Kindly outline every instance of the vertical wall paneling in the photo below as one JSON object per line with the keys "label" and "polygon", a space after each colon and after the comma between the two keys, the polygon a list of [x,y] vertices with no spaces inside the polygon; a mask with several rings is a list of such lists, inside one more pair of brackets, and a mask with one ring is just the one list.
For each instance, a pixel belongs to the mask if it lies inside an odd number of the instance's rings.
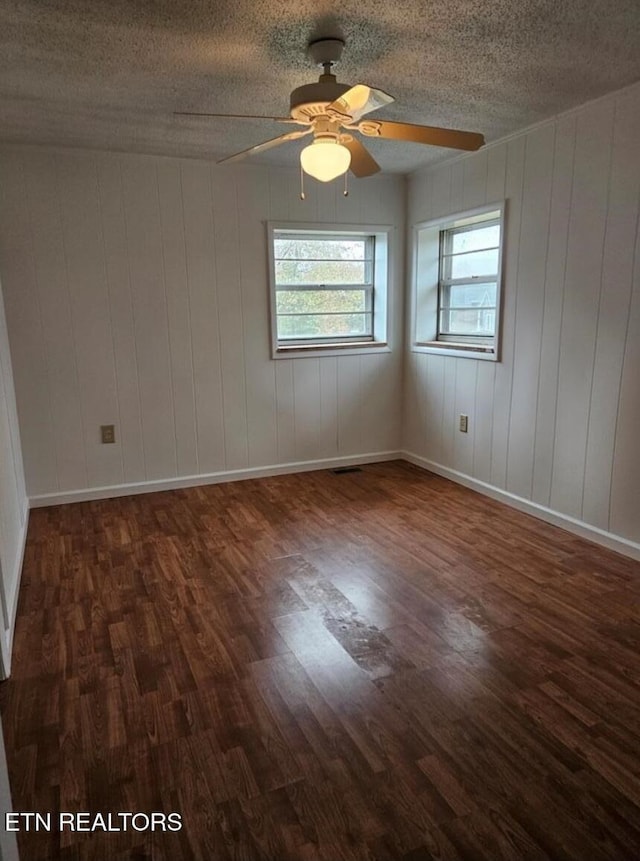
{"label": "vertical wall paneling", "polygon": [[[53,458],[57,468],[57,489],[63,490],[87,484],[88,479],[76,344],[69,287],[67,260],[62,220],[62,203],[59,192],[59,181],[56,156],[40,152],[26,173],[25,192],[30,215],[31,237],[34,256],[38,308],[42,324],[41,328],[49,390],[52,427]],[[51,444],[44,440],[45,449],[51,450]],[[10,290],[11,282],[5,280],[6,290]]]}
{"label": "vertical wall paneling", "polygon": [[[269,193],[269,175],[263,168],[252,166],[235,171],[238,226],[242,225],[242,236],[238,246],[238,264],[240,276],[244,341],[247,412],[247,440],[250,466],[278,463],[275,362],[270,360],[270,329],[268,324],[269,306],[269,289],[267,273],[267,251],[264,212],[265,202],[271,205]],[[276,219],[269,208],[270,218]]]}
{"label": "vertical wall paneling", "polygon": [[285,221],[289,219],[289,212],[286,177],[284,177],[282,171],[276,169],[272,169],[267,172],[268,180],[268,201],[269,205],[268,209],[269,219],[276,221]]}
{"label": "vertical wall paneling", "polygon": [[277,443],[278,463],[294,462],[296,458],[295,401],[294,386],[294,360],[282,360],[277,362],[275,368],[276,384],[275,388],[277,419]]}
{"label": "vertical wall paneling", "polygon": [[[433,391],[427,379],[427,364],[424,355],[417,354],[414,358],[412,377],[412,411],[416,418],[415,425],[416,437],[419,447],[425,445],[429,432],[436,424],[435,411],[430,410],[426,402],[433,396]],[[431,421],[426,421],[429,416]]]}
{"label": "vertical wall paneling", "polygon": [[[596,342],[589,415],[583,496],[583,519],[603,529],[609,529],[610,487],[623,358],[628,337],[623,340],[620,336],[629,317],[640,193],[640,160],[638,156],[638,142],[640,138],[640,93],[634,92],[621,98],[616,105],[614,124],[608,206],[601,270]],[[630,400],[625,398],[625,409]]]}
{"label": "vertical wall paneling", "polygon": [[[58,488],[58,482],[51,402],[50,370],[47,364],[42,317],[38,296],[35,256],[31,251],[32,243],[31,218],[27,202],[25,173],[20,153],[10,152],[0,163],[0,254],[3,263],[1,274],[5,284],[15,283],[21,286],[16,292],[4,290],[4,302],[7,318],[13,321],[20,333],[12,345],[14,383],[23,423],[21,430],[22,446],[31,454],[25,463],[25,480],[32,493],[44,492],[45,487]],[[27,253],[15,254],[12,249],[25,249]]]}
{"label": "vertical wall paneling", "polygon": [[[363,221],[371,220],[372,213],[378,210],[377,204],[369,213],[366,207],[364,194],[366,190],[366,180],[359,180],[351,176],[349,180],[349,194],[345,197],[342,192],[342,186],[337,183],[330,183],[334,190],[333,203],[332,203],[336,223],[357,223]],[[327,207],[321,204],[320,214],[327,215]],[[312,192],[315,201],[315,190],[320,184],[315,182],[312,187]],[[382,193],[382,186],[377,186],[378,193]]]}
{"label": "vertical wall paneling", "polygon": [[480,152],[477,158],[470,158],[460,162],[463,168],[463,175],[464,181],[462,195],[462,209],[466,210],[480,206],[485,203],[487,182],[488,161],[486,152]]}
{"label": "vertical wall paneling", "polygon": [[338,455],[337,410],[337,367],[338,361],[336,357],[325,357],[319,363],[320,385],[320,425],[318,430],[319,440],[319,457],[334,457]]}
{"label": "vertical wall paneling", "polygon": [[[83,157],[59,155],[57,159],[58,191],[72,331],[71,337],[76,358],[78,386],[78,404],[81,416],[88,486],[102,486],[112,483],[114,475],[119,483],[123,481],[123,463],[120,445],[101,445],[99,428],[102,424],[118,424],[118,406],[116,390],[116,377],[109,298],[99,197],[98,173],[95,158],[89,154]],[[68,452],[67,457],[72,459],[73,453]]]}
{"label": "vertical wall paneling", "polygon": [[465,165],[464,161],[460,160],[452,164],[450,170],[450,208],[451,212],[458,212],[464,210],[464,192],[465,170]]}
{"label": "vertical wall paneling", "polygon": [[214,169],[210,174],[214,231],[213,243],[215,250],[216,289],[221,370],[222,406],[225,447],[225,469],[233,469],[248,467],[248,459],[246,383],[242,299],[239,262],[240,258],[239,229],[236,192],[236,180],[234,172]]}
{"label": "vertical wall paneling", "polygon": [[478,363],[474,403],[473,422],[470,432],[473,440],[473,467],[472,474],[481,481],[490,484],[491,474],[491,458],[493,438],[493,399],[496,363],[482,361]]}
{"label": "vertical wall paneling", "polygon": [[205,163],[194,161],[181,163],[181,170],[186,247],[187,273],[188,277],[193,357],[193,374],[195,394],[195,409],[199,472],[204,473],[225,469],[225,449],[221,368],[221,349],[217,300],[213,217],[209,166]]}
{"label": "vertical wall paneling", "polygon": [[[400,446],[405,178],[381,175],[353,185],[347,199],[338,184],[311,183],[305,202],[299,199],[298,170],[260,166],[218,167],[204,161],[121,154],[8,147],[0,151],[0,269],[6,281],[7,310],[29,491],[34,496],[177,479],[330,458],[397,451]],[[270,219],[394,225],[389,342],[393,351],[380,355],[271,358],[266,224]],[[99,425],[116,424],[116,445],[100,444]]]}
{"label": "vertical wall paneling", "polygon": [[339,223],[337,194],[342,195],[341,185],[337,182],[332,182],[328,183],[318,183],[314,188],[314,196],[316,203],[316,209],[315,216],[318,222],[323,223]]}
{"label": "vertical wall paneling", "polygon": [[496,366],[494,389],[494,410],[491,465],[491,483],[500,488],[505,488],[507,467],[514,359],[515,349],[515,326],[519,285],[518,276],[519,249],[521,233],[521,212],[525,154],[527,139],[520,136],[507,144],[505,191],[507,203],[503,259],[503,292],[501,362]]}
{"label": "vertical wall paneling", "polygon": [[640,510],[640,459],[638,455],[638,429],[640,422],[640,387],[638,383],[638,369],[640,365],[640,230],[637,225],[634,259],[633,292],[627,327],[620,401],[617,419],[611,494],[610,529],[616,534],[638,541]]}
{"label": "vertical wall paneling", "polygon": [[137,164],[126,163],[123,167],[123,192],[128,254],[133,291],[133,313],[146,474],[146,479],[160,479],[168,473],[174,477],[177,473],[175,435],[166,288],[164,267],[156,164],[149,159]]}
{"label": "vertical wall paneling", "polygon": [[177,471],[177,475],[193,475],[198,473],[198,458],[195,428],[195,402],[191,322],[182,198],[180,164],[176,161],[167,160],[159,163],[157,169],[163,268],[166,290],[172,391]]}
{"label": "vertical wall paneling", "polygon": [[455,202],[452,202],[451,189],[452,182],[451,178],[452,170],[452,166],[447,164],[436,170],[433,181],[431,212],[423,217],[423,213],[420,208],[416,214],[416,221],[426,220],[430,217],[437,217],[439,213],[448,214],[455,212]]}
{"label": "vertical wall paneling", "polygon": [[518,254],[518,297],[515,324],[515,349],[513,357],[513,374],[511,406],[509,416],[509,440],[506,489],[525,498],[530,498],[532,491],[534,449],[541,335],[544,303],[544,280],[547,249],[549,214],[555,130],[554,126],[545,125],[528,136],[524,171],[522,208]]}
{"label": "vertical wall paneling", "polygon": [[313,459],[317,456],[319,440],[318,435],[321,420],[320,405],[320,376],[319,365],[320,359],[314,358],[308,358],[293,362],[294,407],[295,421],[295,460],[300,461]]}
{"label": "vertical wall paneling", "polygon": [[[477,380],[478,361],[460,360],[456,363],[455,385],[454,416],[452,424],[453,432],[453,461],[454,469],[465,474],[470,474],[473,469],[473,429],[475,425],[475,404]],[[463,433],[459,431],[459,418],[460,414],[468,415],[468,427],[471,432]]]}
{"label": "vertical wall paneling", "polygon": [[393,441],[400,437],[400,404],[396,410],[389,410],[387,406],[394,388],[398,386],[398,370],[401,362],[395,361],[389,362],[387,354],[364,354],[360,360],[360,404],[361,445],[363,451],[393,450]]}
{"label": "vertical wall paneling", "polygon": [[[478,362],[473,425],[470,429],[473,441],[473,475],[485,483],[491,483],[492,463],[494,404],[494,395],[496,372],[496,365],[491,362]],[[481,203],[501,202],[505,197],[505,186],[507,155],[507,144],[492,147],[486,154],[486,168],[485,199]]]}
{"label": "vertical wall paneling", "polygon": [[420,354],[407,351],[405,362],[403,388],[402,448],[412,452],[422,451],[421,434],[425,427],[425,423],[421,421],[419,406],[419,401],[422,391],[418,375],[418,366]]}
{"label": "vertical wall paneling", "polygon": [[361,427],[358,418],[360,414],[360,356],[345,356],[338,359],[337,394],[338,447],[341,454],[353,454],[361,450]]}
{"label": "vertical wall paneling", "polygon": [[505,195],[506,163],[507,149],[506,143],[492,147],[487,153],[486,196],[486,203],[500,202],[504,199]]}
{"label": "vertical wall paneling", "polygon": [[[403,380],[402,444],[404,449],[410,451],[419,451],[423,449],[422,437],[434,428],[434,422],[427,423],[422,414],[421,400],[432,391],[420,383],[420,376],[421,355],[405,349]],[[412,232],[408,239],[405,255],[406,286],[412,285],[415,276],[414,267],[413,228],[415,224],[430,217],[434,203],[434,193],[433,189],[434,173],[415,174],[406,190],[407,230]],[[415,323],[411,307],[412,296],[407,295],[404,331],[405,344],[410,345],[415,335]]]}
{"label": "vertical wall paneling", "polygon": [[300,198],[300,172],[296,170],[296,180],[291,182],[291,172],[282,168],[275,168],[273,172],[277,174],[287,205],[287,219],[291,221],[298,221],[303,222],[308,221],[315,222],[320,221],[318,214],[318,202],[322,192],[323,184],[309,177],[305,177],[305,199]]}
{"label": "vertical wall paneling", "polygon": [[606,225],[612,141],[614,102],[608,99],[578,116],[575,151],[572,208],[569,224],[563,310],[560,338],[560,361],[551,499],[551,506],[578,518],[582,516],[582,504],[587,434],[599,301],[603,247]]}
{"label": "vertical wall paneling", "polygon": [[97,166],[106,275],[109,298],[112,343],[115,365],[118,411],[116,421],[116,445],[121,453],[124,483],[144,482],[146,475],[139,380],[132,291],[131,271],[129,261],[122,182],[121,161],[116,157],[105,157],[98,160]]}
{"label": "vertical wall paneling", "polygon": [[556,128],[553,171],[544,284],[543,316],[540,350],[534,453],[534,466],[532,496],[534,502],[548,507],[550,501],[557,402],[561,327],[565,277],[568,230],[572,202],[573,164],[575,146],[576,120],[575,115],[559,120]]}
{"label": "vertical wall paneling", "polygon": [[441,419],[441,449],[444,462],[454,464],[454,442],[457,431],[455,410],[456,404],[456,384],[459,362],[445,362],[444,371],[443,409]]}
{"label": "vertical wall paneling", "polygon": [[442,356],[423,354],[416,354],[417,360],[424,369],[424,373],[421,379],[422,389],[422,395],[420,401],[422,408],[420,415],[422,422],[425,449],[433,460],[437,462],[442,462],[443,456],[443,424],[445,393],[445,371],[447,364]]}
{"label": "vertical wall paneling", "polygon": [[[407,352],[404,415],[406,448],[419,457],[622,538],[640,542],[640,459],[638,455],[640,332],[638,221],[640,178],[637,144],[640,133],[640,85],[635,85],[472,155],[417,172],[409,178],[408,211],[410,223],[445,216],[460,209],[507,199],[501,360],[496,363]],[[469,414],[469,438],[457,431],[459,413]]]}

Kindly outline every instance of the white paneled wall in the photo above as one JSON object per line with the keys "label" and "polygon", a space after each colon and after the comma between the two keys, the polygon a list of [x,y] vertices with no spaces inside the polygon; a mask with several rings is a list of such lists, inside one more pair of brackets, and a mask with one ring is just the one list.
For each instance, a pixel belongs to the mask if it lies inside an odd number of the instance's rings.
{"label": "white paneled wall", "polygon": [[[409,185],[408,225],[507,198],[505,247],[502,360],[499,364],[408,351],[405,379],[404,448],[416,457],[633,542],[640,542],[640,256],[638,224],[640,185],[640,86],[635,86],[473,155],[412,175]],[[469,414],[469,434],[457,431],[457,415]]]}
{"label": "white paneled wall", "polygon": [[1,288],[0,291],[0,603],[2,607],[0,650],[2,677],[9,674],[11,649],[20,575],[28,517],[28,506],[25,488],[11,361]]}
{"label": "white paneled wall", "polygon": [[[260,167],[217,167],[204,161],[28,148],[6,148],[0,154],[0,269],[3,273],[29,496],[56,499],[72,492],[346,457],[358,457],[399,450],[401,413],[401,345],[405,196],[404,178],[386,176],[353,183],[350,196],[344,199],[338,183],[309,188],[305,203],[298,199],[298,171]],[[391,353],[353,356],[270,360],[265,222],[269,219],[394,225]],[[101,445],[98,434],[101,424],[116,424],[117,445]]]}

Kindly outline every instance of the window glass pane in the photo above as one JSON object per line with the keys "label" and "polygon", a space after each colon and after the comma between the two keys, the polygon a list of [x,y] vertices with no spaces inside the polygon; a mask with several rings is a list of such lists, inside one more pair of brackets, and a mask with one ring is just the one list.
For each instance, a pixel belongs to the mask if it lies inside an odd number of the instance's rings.
{"label": "window glass pane", "polygon": [[276,296],[278,314],[293,313],[302,314],[350,312],[366,312],[367,295],[365,290],[306,290],[302,291],[278,290]]}
{"label": "window glass pane", "polygon": [[370,263],[342,260],[338,261],[316,260],[275,260],[275,266],[276,282],[277,286],[286,285],[362,284],[371,282]]}
{"label": "window glass pane", "polygon": [[[275,317],[277,340],[283,342],[299,341],[308,343],[329,341],[373,339],[373,327],[375,260],[376,237],[359,233],[351,235],[338,232],[312,232],[278,229],[273,234],[273,251],[275,288],[273,313]],[[380,251],[384,252],[387,248],[383,240]]]}
{"label": "window glass pane", "polygon": [[325,315],[304,315],[278,316],[278,339],[298,339],[314,337],[319,338],[329,338],[363,336],[371,336],[371,314],[362,313]]}
{"label": "window glass pane", "polygon": [[443,309],[441,313],[440,330],[441,334],[460,335],[475,335],[489,338],[495,334],[495,310],[478,308],[465,310],[449,310]]}
{"label": "window glass pane", "polygon": [[451,237],[451,247],[447,250],[454,253],[465,252],[492,247],[498,247],[500,239],[500,226],[497,224],[484,227],[478,227],[471,230],[467,230],[460,232],[452,232]]}
{"label": "window glass pane", "polygon": [[274,258],[279,259],[294,259],[321,260],[325,259],[340,260],[361,260],[367,257],[367,238],[337,239],[303,238],[274,238]]}
{"label": "window glass pane", "polygon": [[448,290],[448,301],[442,303],[451,307],[495,307],[496,303],[496,283],[472,283],[468,284],[451,285]]}
{"label": "window glass pane", "polygon": [[498,249],[494,250],[482,251],[475,252],[457,257],[447,258],[450,263],[450,277],[454,279],[461,278],[468,278],[473,276],[494,275],[498,272]]}

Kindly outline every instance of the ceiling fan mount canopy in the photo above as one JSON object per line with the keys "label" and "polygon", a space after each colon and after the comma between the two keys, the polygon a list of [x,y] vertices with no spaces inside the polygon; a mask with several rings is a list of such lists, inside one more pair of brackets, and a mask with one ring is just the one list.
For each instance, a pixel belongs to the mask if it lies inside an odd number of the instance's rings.
{"label": "ceiling fan mount canopy", "polygon": [[310,59],[317,65],[325,67],[334,65],[340,61],[345,44],[344,40],[337,38],[322,38],[309,43],[307,49],[307,53]]}

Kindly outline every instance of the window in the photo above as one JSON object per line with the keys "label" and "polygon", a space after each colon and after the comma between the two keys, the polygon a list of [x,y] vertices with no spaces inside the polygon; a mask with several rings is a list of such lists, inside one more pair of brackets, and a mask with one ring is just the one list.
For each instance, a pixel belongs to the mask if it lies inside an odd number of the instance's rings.
{"label": "window", "polygon": [[501,245],[503,226],[503,207],[492,206],[441,221],[418,225],[416,229],[415,288],[414,305],[415,331],[414,348],[496,360],[498,355],[500,311]]}
{"label": "window", "polygon": [[270,225],[271,282],[272,290],[272,327],[274,355],[298,351],[356,349],[385,346],[386,335],[387,229],[340,228],[328,230],[297,225],[283,226]]}
{"label": "window", "polygon": [[496,219],[489,222],[479,221],[463,227],[450,228],[441,232],[438,340],[468,339],[475,340],[493,339],[495,335],[497,286],[500,240],[500,220]]}

